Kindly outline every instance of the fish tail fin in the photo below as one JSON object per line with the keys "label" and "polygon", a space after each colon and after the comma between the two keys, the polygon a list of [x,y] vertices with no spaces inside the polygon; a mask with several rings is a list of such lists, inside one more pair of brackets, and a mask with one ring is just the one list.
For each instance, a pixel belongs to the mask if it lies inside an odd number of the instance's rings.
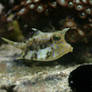
{"label": "fish tail fin", "polygon": [[12,45],[15,45],[16,43],[16,42],[9,40],[6,38],[2,37],[1,39],[6,42]]}
{"label": "fish tail fin", "polygon": [[24,49],[26,46],[26,44],[22,42],[18,43],[20,42],[15,42],[7,39],[3,37],[1,39],[6,42],[10,44],[11,45],[12,45],[17,48]]}

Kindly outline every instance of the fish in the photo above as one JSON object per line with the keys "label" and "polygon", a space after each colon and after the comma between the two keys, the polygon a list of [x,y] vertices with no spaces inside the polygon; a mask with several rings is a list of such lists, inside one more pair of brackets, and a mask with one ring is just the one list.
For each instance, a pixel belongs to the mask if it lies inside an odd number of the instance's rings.
{"label": "fish", "polygon": [[54,61],[60,58],[66,54],[73,51],[73,47],[65,40],[65,36],[66,32],[70,29],[69,28],[65,28],[61,30],[57,30],[54,32],[43,32],[39,30],[34,33],[34,35],[24,42],[15,42],[10,40],[3,37],[2,36],[2,40],[3,40],[8,43],[12,45],[17,48],[21,49],[22,51],[22,53],[20,57],[19,58],[19,59],[23,59],[33,61],[40,61],[44,62],[44,61],[48,62],[50,61]]}

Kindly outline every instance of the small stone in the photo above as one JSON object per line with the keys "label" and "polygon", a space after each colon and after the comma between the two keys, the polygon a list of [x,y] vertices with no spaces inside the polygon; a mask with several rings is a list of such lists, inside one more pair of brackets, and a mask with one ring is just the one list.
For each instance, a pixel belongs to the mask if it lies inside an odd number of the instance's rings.
{"label": "small stone", "polygon": [[2,89],[0,89],[0,92],[8,92],[6,90]]}
{"label": "small stone", "polygon": [[71,88],[73,91],[74,92],[90,92],[91,89],[92,91],[92,65],[83,65],[81,66],[80,66],[76,69],[71,72],[69,78],[69,84]]}

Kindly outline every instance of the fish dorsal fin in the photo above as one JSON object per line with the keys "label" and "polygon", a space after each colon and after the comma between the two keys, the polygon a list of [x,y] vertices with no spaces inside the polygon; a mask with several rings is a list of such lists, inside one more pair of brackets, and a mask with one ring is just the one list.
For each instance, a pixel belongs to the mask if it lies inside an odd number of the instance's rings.
{"label": "fish dorsal fin", "polygon": [[39,35],[44,33],[39,30],[35,28],[32,28],[32,29],[34,32],[33,36],[38,36]]}
{"label": "fish dorsal fin", "polygon": [[39,31],[36,31],[33,36],[37,36],[43,34],[43,31],[42,33],[39,29]]}

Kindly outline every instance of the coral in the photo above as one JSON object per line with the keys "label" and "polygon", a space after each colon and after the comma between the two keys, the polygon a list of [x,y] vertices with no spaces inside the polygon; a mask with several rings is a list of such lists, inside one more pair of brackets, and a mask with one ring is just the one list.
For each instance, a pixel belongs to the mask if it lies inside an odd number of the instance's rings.
{"label": "coral", "polygon": [[92,1],[90,0],[57,0],[58,4],[59,4],[64,7],[72,8],[76,9],[74,10],[77,11],[79,14],[80,18],[84,18],[82,19],[89,17],[87,16],[91,16],[92,14],[92,9],[90,8],[92,8],[91,4],[92,6]]}
{"label": "coral", "polygon": [[78,13],[79,17],[83,19],[88,18],[89,20],[89,16],[92,16],[92,9],[90,8],[92,8],[91,4],[92,6],[92,1],[90,0],[86,1],[88,0],[77,0],[79,1],[75,0],[44,0],[46,1],[42,0],[22,0],[20,4],[21,5],[17,5],[11,10],[16,11],[18,10],[17,15],[22,15],[28,12],[29,11],[33,11],[31,10],[38,12],[39,13],[46,12],[50,9],[48,8],[54,8],[58,7],[59,4],[62,8],[63,7],[74,9],[74,11],[76,11]]}
{"label": "coral", "polygon": [[[46,29],[50,22],[56,29],[60,29],[68,27],[72,29],[70,30],[67,36],[67,37],[69,41],[75,43],[82,40],[82,41],[87,42],[87,40],[84,40],[90,38],[92,35],[92,31],[91,33],[92,27],[92,1],[90,0],[18,0],[20,1],[15,1],[11,4],[7,5],[12,7],[8,9],[10,10],[2,11],[2,15],[0,19],[1,19],[2,23],[9,22],[14,20],[18,20],[20,25],[20,27],[24,34],[29,34],[30,31],[34,32],[31,30],[34,26],[34,28],[41,29],[43,32],[43,29]],[[12,14],[13,16],[10,19],[10,17]],[[7,8],[6,6],[3,7]],[[62,23],[59,22],[61,21]],[[4,3],[3,4],[4,6]]]}

